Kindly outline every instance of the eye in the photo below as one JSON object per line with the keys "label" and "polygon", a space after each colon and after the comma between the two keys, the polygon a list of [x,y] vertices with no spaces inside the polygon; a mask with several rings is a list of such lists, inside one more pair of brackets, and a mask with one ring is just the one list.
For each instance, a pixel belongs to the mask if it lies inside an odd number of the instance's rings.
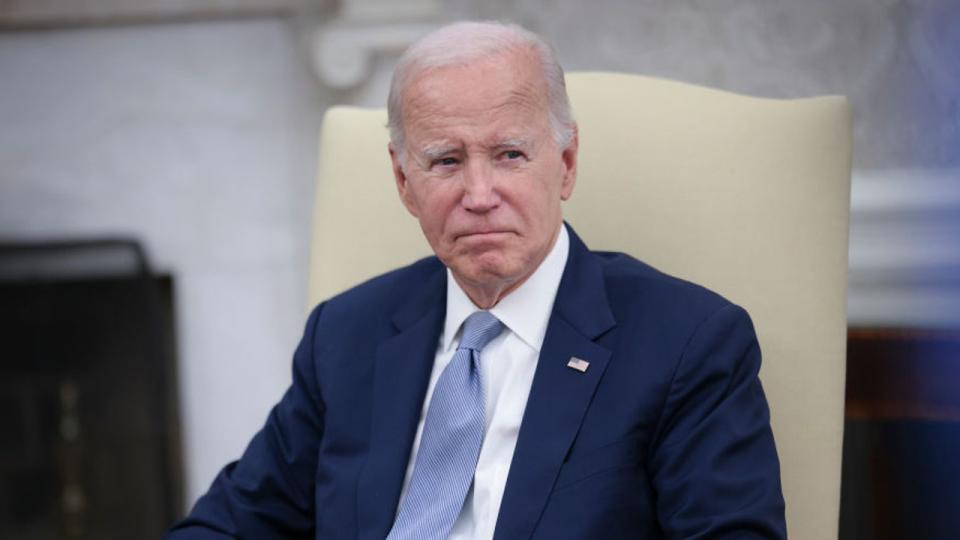
{"label": "eye", "polygon": [[523,153],[517,150],[508,150],[501,155],[507,160],[516,160],[524,157]]}
{"label": "eye", "polygon": [[432,164],[432,166],[449,167],[455,166],[459,163],[458,159],[453,157],[446,157],[435,160]]}

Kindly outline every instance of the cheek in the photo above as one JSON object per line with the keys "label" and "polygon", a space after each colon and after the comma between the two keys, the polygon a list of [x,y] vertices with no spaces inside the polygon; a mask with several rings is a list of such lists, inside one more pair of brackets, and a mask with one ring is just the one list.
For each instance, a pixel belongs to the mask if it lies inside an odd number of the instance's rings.
{"label": "cheek", "polygon": [[559,196],[554,186],[541,182],[532,182],[526,190],[517,194],[515,207],[526,222],[528,227],[538,228],[544,225],[555,213],[554,207]]}
{"label": "cheek", "polygon": [[456,206],[456,200],[447,194],[440,191],[433,191],[419,198],[419,219],[422,227],[427,234],[432,243],[444,240],[443,236],[449,219]]}

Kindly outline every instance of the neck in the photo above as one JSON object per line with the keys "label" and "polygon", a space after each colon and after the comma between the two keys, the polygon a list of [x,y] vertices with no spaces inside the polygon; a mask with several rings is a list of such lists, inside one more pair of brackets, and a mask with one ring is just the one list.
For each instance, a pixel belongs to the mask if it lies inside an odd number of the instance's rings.
{"label": "neck", "polygon": [[507,282],[494,284],[486,284],[480,285],[467,283],[454,274],[454,279],[472,302],[480,309],[489,310],[499,303],[501,299],[524,283],[531,273],[524,277],[511,283]]}

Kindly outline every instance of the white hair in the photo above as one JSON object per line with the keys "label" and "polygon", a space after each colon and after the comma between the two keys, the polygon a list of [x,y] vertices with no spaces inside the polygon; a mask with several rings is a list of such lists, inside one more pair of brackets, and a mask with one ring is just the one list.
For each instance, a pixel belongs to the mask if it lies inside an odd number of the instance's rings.
{"label": "white hair", "polygon": [[537,35],[517,25],[494,22],[460,22],[445,26],[423,37],[408,48],[401,57],[393,73],[387,104],[390,139],[401,160],[405,152],[403,124],[403,93],[414,77],[426,70],[453,65],[466,65],[473,61],[513,50],[527,48],[535,53],[542,67],[546,86],[549,118],[554,138],[559,148],[565,149],[574,137],[575,125],[566,90],[563,70],[556,58],[551,47]]}

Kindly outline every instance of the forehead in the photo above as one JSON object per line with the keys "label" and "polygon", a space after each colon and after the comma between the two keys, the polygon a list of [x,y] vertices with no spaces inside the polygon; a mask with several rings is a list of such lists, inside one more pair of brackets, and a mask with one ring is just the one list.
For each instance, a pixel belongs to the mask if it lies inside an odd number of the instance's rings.
{"label": "forehead", "polygon": [[403,117],[407,136],[414,139],[437,136],[442,132],[469,130],[513,131],[517,134],[541,127],[548,119],[546,88],[542,69],[534,54],[523,51],[511,51],[465,64],[428,69],[415,76],[404,93]]}

